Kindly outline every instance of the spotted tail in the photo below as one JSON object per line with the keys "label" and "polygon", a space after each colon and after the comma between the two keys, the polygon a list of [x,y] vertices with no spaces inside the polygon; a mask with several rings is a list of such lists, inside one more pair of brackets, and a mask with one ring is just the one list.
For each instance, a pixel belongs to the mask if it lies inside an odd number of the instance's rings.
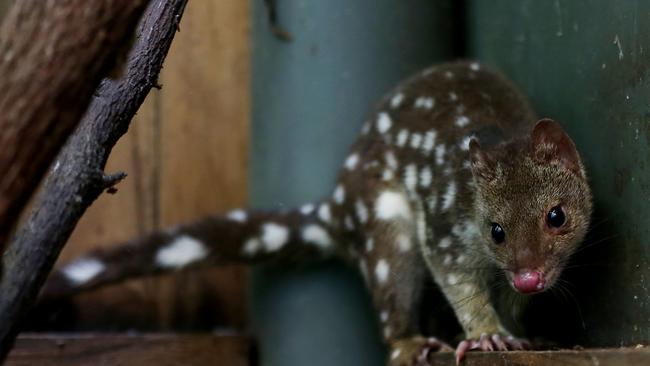
{"label": "spotted tail", "polygon": [[281,213],[236,210],[224,215],[208,217],[195,222],[150,234],[115,247],[98,249],[72,261],[51,273],[40,295],[45,300],[67,296],[104,285],[123,281],[127,279],[163,273],[183,268],[234,263],[255,263],[268,261],[317,259],[334,255],[339,252],[336,230],[331,224],[331,216],[328,202],[317,206],[307,205],[298,210]]}

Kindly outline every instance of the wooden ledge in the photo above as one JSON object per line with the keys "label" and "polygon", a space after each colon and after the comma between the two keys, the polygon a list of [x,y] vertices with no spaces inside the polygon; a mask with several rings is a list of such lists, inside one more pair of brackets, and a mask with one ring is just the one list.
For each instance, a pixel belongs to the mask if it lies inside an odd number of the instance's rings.
{"label": "wooden ledge", "polygon": [[[560,365],[583,366],[642,366],[650,365],[650,347],[636,347],[634,348],[617,348],[549,351],[521,351],[499,352],[469,352],[461,365],[466,366],[552,366]],[[433,354],[430,358],[432,365],[455,365],[455,358],[452,352]]]}
{"label": "wooden ledge", "polygon": [[222,365],[245,366],[251,365],[253,352],[252,342],[249,338],[237,335],[195,334],[147,334],[127,335],[122,333],[110,334],[103,333],[99,334],[92,333],[52,334],[34,333],[19,336],[6,361],[7,366],[26,366],[37,365],[41,366],[98,365],[190,365],[209,365],[218,364]]}
{"label": "wooden ledge", "polygon": [[[177,334],[171,333],[137,334],[132,335],[121,333],[77,333],[63,334],[34,333],[20,335],[6,362],[10,366],[26,366],[37,365],[41,366],[116,365],[190,365],[218,365],[238,366],[255,365],[255,354],[253,344],[250,338],[240,335],[214,334]],[[480,352],[469,352],[463,364],[465,366],[543,366],[549,365],[595,366],[616,366],[620,365],[633,366],[650,365],[650,347],[638,347],[625,348],[546,351]],[[454,353],[437,353],[430,357],[432,365],[455,365]]]}

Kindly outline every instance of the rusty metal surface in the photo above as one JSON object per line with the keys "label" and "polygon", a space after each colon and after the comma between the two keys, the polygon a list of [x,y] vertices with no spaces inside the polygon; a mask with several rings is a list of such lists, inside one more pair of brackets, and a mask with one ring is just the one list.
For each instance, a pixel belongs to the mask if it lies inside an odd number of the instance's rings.
{"label": "rusty metal surface", "polygon": [[587,165],[595,198],[594,229],[584,247],[566,273],[565,294],[556,296],[548,295],[534,301],[526,317],[531,332],[561,343],[612,346],[635,344],[650,340],[650,288],[650,157],[650,84],[648,78],[650,63],[650,2],[638,0],[630,1],[585,0],[577,1],[486,1],[470,0],[467,6],[469,46],[471,55],[501,70],[516,82],[531,98],[540,115],[555,118],[563,124],[574,139]]}

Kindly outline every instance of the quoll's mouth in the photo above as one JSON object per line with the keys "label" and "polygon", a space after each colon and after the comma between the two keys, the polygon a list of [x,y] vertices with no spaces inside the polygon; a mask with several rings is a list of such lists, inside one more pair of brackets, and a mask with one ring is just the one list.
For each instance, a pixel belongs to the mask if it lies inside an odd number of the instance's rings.
{"label": "quoll's mouth", "polygon": [[512,285],[518,292],[526,294],[531,294],[538,293],[544,291],[547,287],[547,282],[543,272],[537,270],[523,269],[512,275]]}

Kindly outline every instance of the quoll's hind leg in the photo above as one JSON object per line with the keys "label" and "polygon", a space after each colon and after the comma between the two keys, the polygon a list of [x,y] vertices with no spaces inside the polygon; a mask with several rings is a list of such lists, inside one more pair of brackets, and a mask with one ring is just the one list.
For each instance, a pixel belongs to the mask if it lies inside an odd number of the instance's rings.
{"label": "quoll's hind leg", "polygon": [[460,342],[456,350],[456,360],[459,364],[467,351],[474,350],[492,351],[496,350],[505,351],[509,349],[526,349],[531,347],[528,341],[516,338],[503,326],[491,302],[489,291],[485,279],[488,275],[484,268],[485,264],[479,261],[459,260],[461,258],[468,258],[460,250],[462,244],[457,242],[451,237],[446,237],[441,240],[429,257],[429,265],[439,286],[452,307],[465,333],[466,339]]}
{"label": "quoll's hind leg", "polygon": [[382,222],[371,228],[370,233],[366,239],[364,252],[360,259],[360,265],[365,273],[367,282],[372,294],[374,303],[378,312],[384,339],[390,350],[388,364],[392,366],[403,365],[411,366],[427,364],[428,353],[443,350],[452,350],[449,346],[435,339],[422,337],[417,329],[419,306],[426,268],[411,232],[404,223],[394,222]]}
{"label": "quoll's hind leg", "polygon": [[422,336],[413,336],[409,338],[396,339],[390,343],[390,351],[388,363],[389,366],[429,366],[430,364],[428,359],[431,352],[444,351],[454,351],[450,346],[434,337],[426,338]]}

